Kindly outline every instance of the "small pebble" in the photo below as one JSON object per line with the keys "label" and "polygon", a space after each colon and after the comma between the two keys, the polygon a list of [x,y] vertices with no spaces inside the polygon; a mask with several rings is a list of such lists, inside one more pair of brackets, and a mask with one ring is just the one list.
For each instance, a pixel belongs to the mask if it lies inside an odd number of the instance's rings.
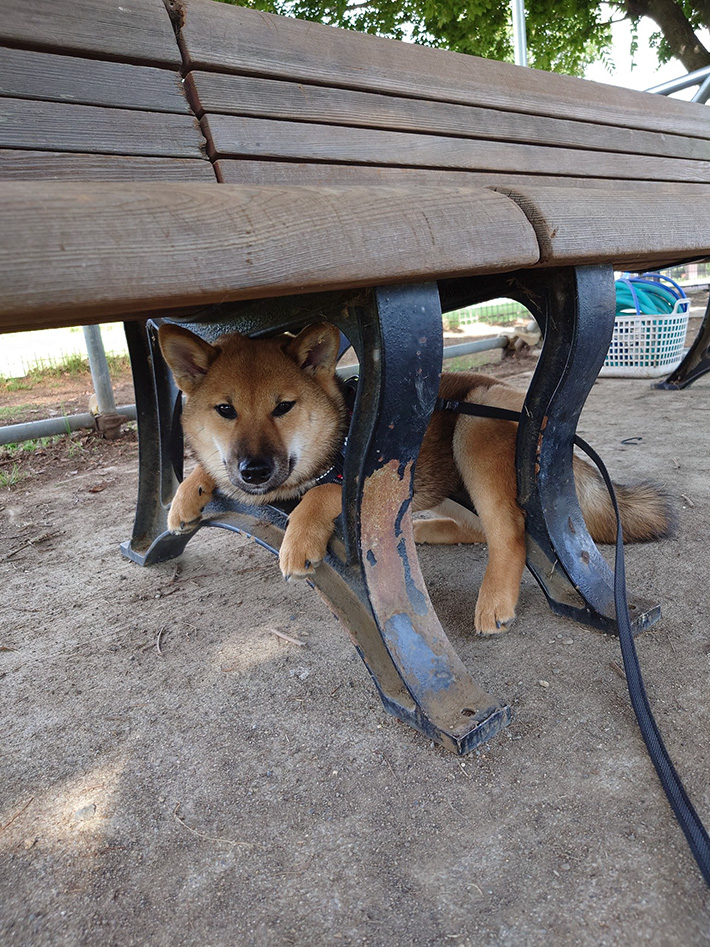
{"label": "small pebble", "polygon": [[544,680],[538,680],[538,685],[544,688],[548,688],[549,686],[549,682]]}
{"label": "small pebble", "polygon": [[77,810],[74,814],[74,818],[78,821],[85,821],[93,818],[96,812],[96,804],[90,804]]}

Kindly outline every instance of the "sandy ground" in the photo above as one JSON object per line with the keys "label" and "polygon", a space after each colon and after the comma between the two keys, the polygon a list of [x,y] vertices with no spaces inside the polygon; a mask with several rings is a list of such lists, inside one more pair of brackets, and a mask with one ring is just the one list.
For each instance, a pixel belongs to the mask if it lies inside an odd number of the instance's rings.
{"label": "sandy ground", "polygon": [[[120,557],[119,543],[130,535],[136,491],[137,445],[130,435],[110,444],[89,436],[22,458],[20,482],[0,492],[0,579],[4,587],[0,641],[0,685],[4,704],[0,773],[0,941],[4,945],[208,945],[407,945],[597,947],[646,944],[681,947],[710,944],[710,898],[655,777],[629,708],[617,640],[552,615],[532,577],[525,575],[517,624],[500,640],[480,640],[472,634],[472,607],[485,562],[485,548],[422,548],[421,559],[430,592],[452,642],[482,687],[511,701],[515,715],[510,728],[464,760],[450,755],[384,713],[364,667],[339,623],[310,589],[282,583],[274,559],[247,540],[217,529],[200,532],[180,560],[144,570]],[[646,381],[601,380],[594,386],[579,431],[600,450],[617,479],[658,477],[678,500],[679,526],[673,540],[628,550],[629,587],[662,603],[663,619],[637,641],[649,695],[665,739],[700,813],[710,823],[710,639],[707,628],[710,485],[707,460],[710,378],[681,393],[655,392]]]}

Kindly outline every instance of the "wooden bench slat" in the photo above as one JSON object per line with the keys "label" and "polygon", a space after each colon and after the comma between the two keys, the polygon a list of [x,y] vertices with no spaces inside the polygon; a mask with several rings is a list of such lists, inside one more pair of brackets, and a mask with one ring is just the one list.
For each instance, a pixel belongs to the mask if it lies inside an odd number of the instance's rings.
{"label": "wooden bench slat", "polygon": [[5,330],[37,328],[47,324],[71,324],[178,306],[477,273],[499,272],[533,264],[539,256],[535,233],[517,204],[491,190],[434,188],[415,192],[391,188],[239,187],[214,184],[73,184],[7,182],[0,191],[0,322]]}
{"label": "wooden bench slat", "polygon": [[534,227],[539,240],[541,265],[609,263],[631,269],[641,260],[643,268],[648,268],[650,260],[673,262],[710,255],[710,219],[706,210],[710,204],[710,186],[703,193],[694,192],[690,197],[683,186],[661,188],[630,186],[623,191],[530,185],[526,187],[506,187],[496,188],[517,202]]}
{"label": "wooden bench slat", "polygon": [[82,53],[128,62],[181,66],[182,60],[168,14],[161,0],[30,0],[3,0],[0,22],[0,44],[67,53]]}
{"label": "wooden bench slat", "polygon": [[190,111],[178,72],[149,66],[142,66],[0,47],[0,96],[55,101],[67,103],[186,113]]}
{"label": "wooden bench slat", "polygon": [[[214,166],[221,181],[233,184],[328,185],[374,185],[400,187],[482,187],[513,186],[530,187],[542,184],[561,188],[578,187],[627,190],[630,182],[624,179],[602,178],[559,177],[552,174],[535,174],[415,168],[381,167],[370,165],[337,164],[290,161],[224,158],[215,162]],[[694,194],[701,198],[707,194],[707,183],[684,182],[680,185],[673,182],[649,181],[647,187],[657,189],[670,189],[682,186],[682,195],[690,197]]]}
{"label": "wooden bench slat", "polygon": [[201,147],[203,140],[199,125],[193,116],[166,112],[147,112],[21,99],[0,98],[0,147],[122,154],[157,155],[180,157],[200,157],[203,153]]}
{"label": "wooden bench slat", "polygon": [[517,172],[523,167],[530,173],[656,180],[710,181],[710,161],[679,161],[668,158],[639,155],[628,155],[491,141],[481,141],[369,129],[330,126],[215,114],[203,118],[202,123],[209,145],[217,156],[242,156],[401,166]]}
{"label": "wooden bench slat", "polygon": [[679,134],[706,137],[707,117],[697,105],[643,93],[470,56],[404,43],[205,0],[171,0],[171,6],[180,12],[182,22],[181,39],[190,68],[262,76],[478,106],[509,111],[651,130],[662,124]]}
{"label": "wooden bench slat", "polygon": [[[370,165],[315,163],[289,161],[222,158],[213,164],[221,181],[234,184],[268,184],[343,185],[366,184],[401,187],[418,186],[434,186],[459,187],[534,186],[541,184],[559,187],[583,187],[610,189],[628,189],[629,181],[624,179],[602,178],[559,177],[553,174],[535,174],[415,168],[381,167]],[[683,194],[696,191],[699,196],[704,196],[707,190],[707,183],[682,182]],[[648,187],[664,188],[677,186],[674,182],[648,181]]]}
{"label": "wooden bench slat", "polygon": [[120,181],[124,180],[187,181],[215,182],[215,172],[210,162],[204,158],[196,159],[114,155],[103,155],[0,149],[0,180],[27,180]]}
{"label": "wooden bench slat", "polygon": [[522,143],[543,143],[547,145],[648,155],[710,159],[710,120],[707,124],[704,138],[676,135],[511,112],[495,112],[491,109],[391,96],[268,79],[196,71],[186,76],[186,82],[199,108],[198,112],[216,113],[383,129]]}

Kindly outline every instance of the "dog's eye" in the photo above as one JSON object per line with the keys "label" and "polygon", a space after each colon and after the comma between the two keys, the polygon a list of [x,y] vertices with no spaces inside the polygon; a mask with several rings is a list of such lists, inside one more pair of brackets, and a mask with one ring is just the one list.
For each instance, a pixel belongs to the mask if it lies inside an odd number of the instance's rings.
{"label": "dog's eye", "polygon": [[271,414],[275,417],[279,417],[284,415],[290,411],[293,407],[296,401],[281,401],[276,407]]}
{"label": "dog's eye", "polygon": [[215,409],[220,416],[231,421],[237,417],[237,413],[233,405],[226,403],[215,405]]}

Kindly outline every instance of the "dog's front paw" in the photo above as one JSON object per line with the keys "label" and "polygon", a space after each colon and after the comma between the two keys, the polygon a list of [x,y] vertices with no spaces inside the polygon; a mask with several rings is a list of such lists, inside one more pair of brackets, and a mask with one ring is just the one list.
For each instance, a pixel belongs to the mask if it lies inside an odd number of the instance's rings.
{"label": "dog's front paw", "polygon": [[212,498],[212,488],[208,481],[190,477],[180,484],[169,510],[167,523],[169,531],[176,534],[182,534],[198,528],[203,510]]}
{"label": "dog's front paw", "polygon": [[500,634],[506,631],[515,618],[515,609],[516,601],[505,594],[488,592],[482,588],[477,601],[475,611],[475,629],[477,633],[486,636]]}
{"label": "dog's front paw", "polygon": [[308,578],[325,557],[332,529],[325,530],[314,528],[306,530],[288,527],[279,551],[279,567],[286,581]]}

